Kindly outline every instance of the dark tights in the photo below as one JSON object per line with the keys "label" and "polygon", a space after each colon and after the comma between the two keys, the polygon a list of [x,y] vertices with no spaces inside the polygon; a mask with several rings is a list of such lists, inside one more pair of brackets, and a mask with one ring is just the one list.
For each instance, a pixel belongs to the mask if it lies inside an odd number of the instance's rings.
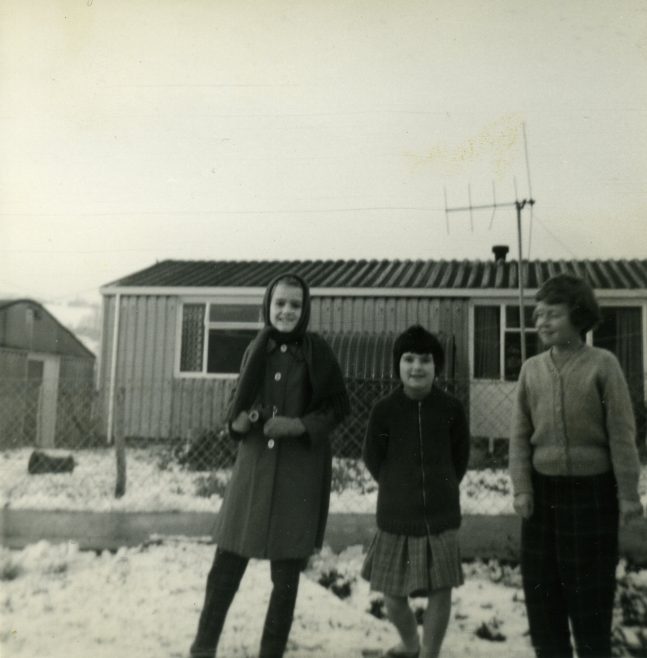
{"label": "dark tights", "polygon": [[[248,559],[231,552],[217,549],[212,567],[208,576],[204,603],[199,622],[197,634],[190,651],[192,658],[213,658],[216,650],[228,610],[239,587],[240,582],[247,566]],[[298,588],[300,572],[305,564],[301,559],[271,560],[271,575],[273,587],[265,620],[260,649],[260,658],[282,658],[292,623]]]}

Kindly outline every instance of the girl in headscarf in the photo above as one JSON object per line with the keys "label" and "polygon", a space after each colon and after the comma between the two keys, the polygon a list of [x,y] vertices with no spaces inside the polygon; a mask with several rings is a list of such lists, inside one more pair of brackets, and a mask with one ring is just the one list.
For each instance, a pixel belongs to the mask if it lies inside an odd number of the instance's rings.
{"label": "girl in headscarf", "polygon": [[283,274],[274,279],[266,289],[262,307],[264,326],[244,352],[240,376],[227,416],[230,434],[239,444],[237,458],[215,527],[216,553],[207,581],[205,600],[191,654],[195,658],[213,658],[227,613],[250,558],[270,559],[273,587],[261,640],[260,658],[275,658],[283,655],[292,622],[300,574],[314,550],[321,547],[327,518],[331,476],[331,453],[329,434],[349,411],[349,402],[341,370],[331,349],[321,336],[307,331],[310,312],[309,288],[303,279],[293,274]]}

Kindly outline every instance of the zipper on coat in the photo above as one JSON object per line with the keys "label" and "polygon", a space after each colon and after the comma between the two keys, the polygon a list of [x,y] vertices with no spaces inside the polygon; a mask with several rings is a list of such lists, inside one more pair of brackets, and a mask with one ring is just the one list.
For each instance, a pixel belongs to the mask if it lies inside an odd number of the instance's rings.
{"label": "zipper on coat", "polygon": [[424,468],[424,452],[423,445],[422,422],[422,413],[421,415],[422,402],[418,400],[418,433],[420,457],[420,466],[422,478],[422,490],[423,512],[425,525],[428,537],[431,535],[427,518],[426,480]]}

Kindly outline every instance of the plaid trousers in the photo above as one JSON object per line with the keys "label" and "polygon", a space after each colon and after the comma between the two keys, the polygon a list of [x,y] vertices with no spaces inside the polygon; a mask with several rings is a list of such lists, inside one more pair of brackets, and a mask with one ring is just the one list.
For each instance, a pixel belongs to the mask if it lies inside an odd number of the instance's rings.
{"label": "plaid trousers", "polygon": [[531,518],[522,522],[521,567],[531,640],[538,658],[571,658],[573,654],[570,639],[569,620],[578,657],[605,658],[611,656],[611,629],[615,584],[615,575],[618,558],[618,500],[614,476],[610,473],[595,476],[561,477],[544,476],[534,472],[533,476],[534,512]]}
{"label": "plaid trousers", "polygon": [[[190,649],[191,658],[213,658],[216,650],[228,610],[238,589],[239,585],[248,563],[248,559],[234,553],[217,549],[212,567],[208,576],[204,603],[199,622],[196,637]],[[262,635],[259,658],[282,658],[292,624],[298,589],[300,573],[305,566],[306,561],[301,559],[271,560],[271,575],[273,586]]]}

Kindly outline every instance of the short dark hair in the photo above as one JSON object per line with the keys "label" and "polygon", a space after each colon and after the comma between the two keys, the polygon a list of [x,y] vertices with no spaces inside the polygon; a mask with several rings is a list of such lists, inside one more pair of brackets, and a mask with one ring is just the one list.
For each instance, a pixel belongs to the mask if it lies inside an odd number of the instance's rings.
{"label": "short dark hair", "polygon": [[402,332],[396,339],[393,346],[393,360],[394,376],[399,379],[399,366],[402,355],[407,352],[418,354],[431,354],[434,362],[435,369],[437,373],[441,372],[443,368],[445,359],[444,350],[440,342],[437,337],[420,325],[413,325]]}
{"label": "short dark hair", "polygon": [[592,287],[582,278],[568,274],[559,274],[548,279],[541,287],[535,295],[535,301],[550,304],[564,304],[568,305],[571,324],[584,334],[597,326],[601,320],[601,312]]}

